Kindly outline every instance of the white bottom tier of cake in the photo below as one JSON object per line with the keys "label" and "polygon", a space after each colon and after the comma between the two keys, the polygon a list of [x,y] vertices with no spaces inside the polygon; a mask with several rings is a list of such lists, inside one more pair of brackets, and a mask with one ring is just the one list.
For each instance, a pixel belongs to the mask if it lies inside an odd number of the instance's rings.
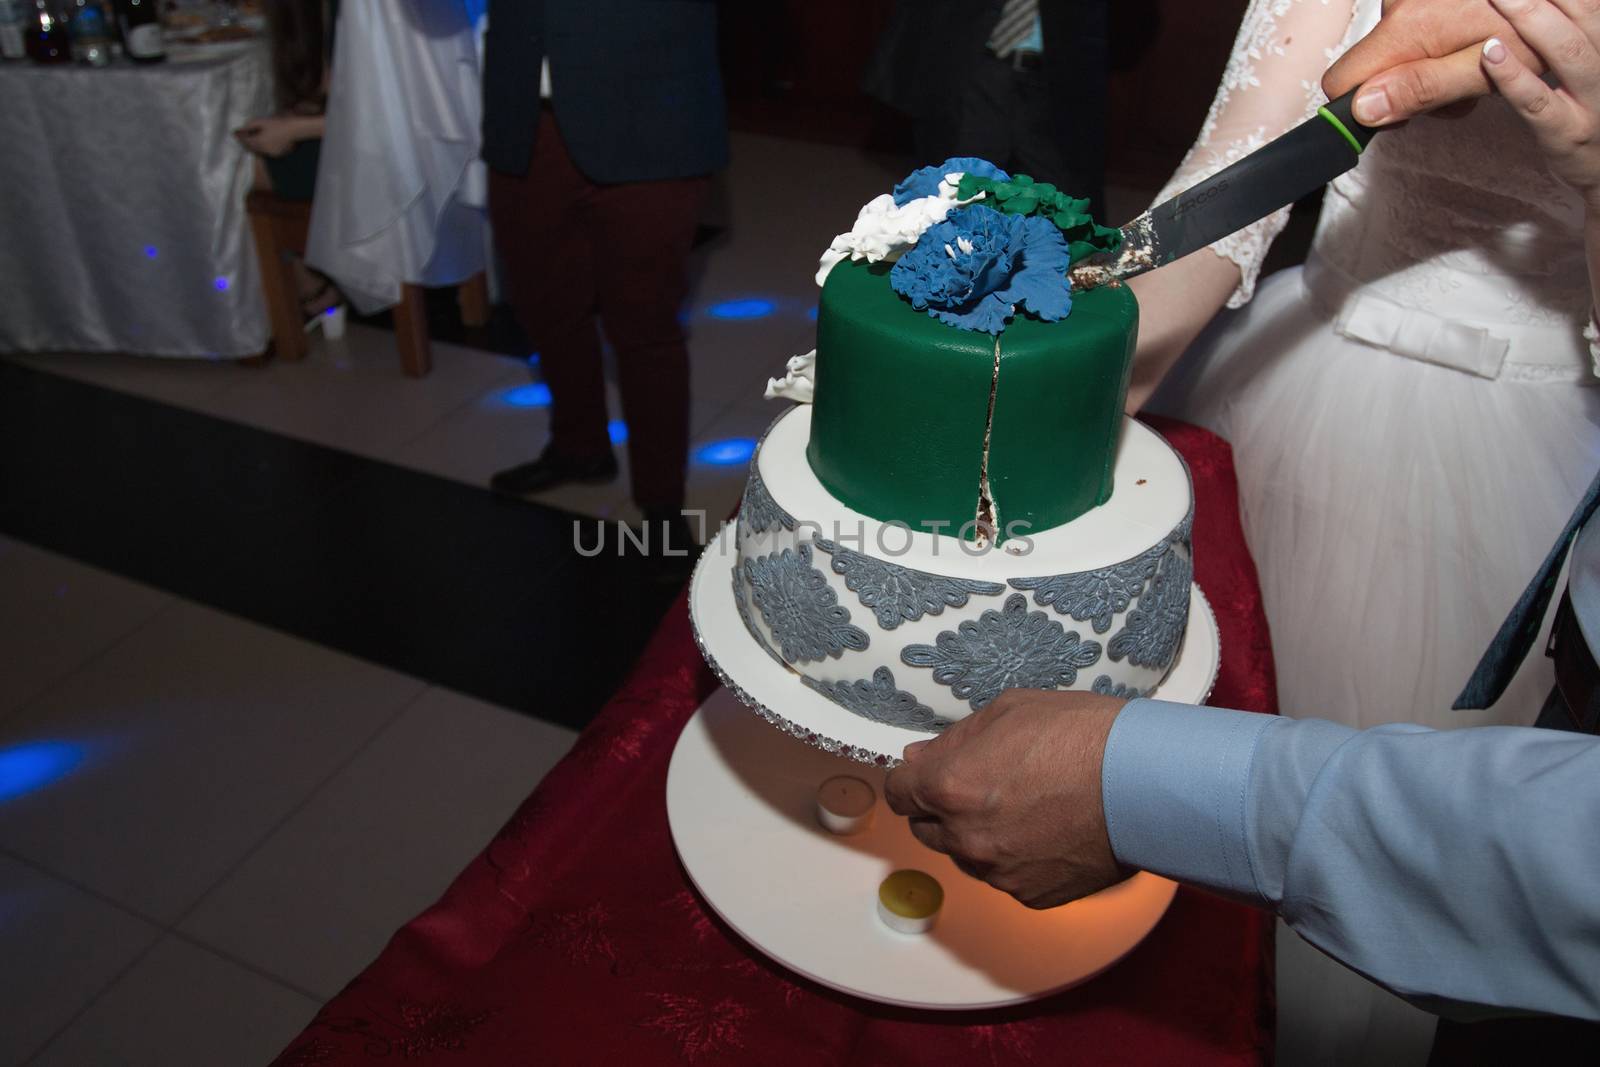
{"label": "white bottom tier of cake", "polygon": [[840,504],[818,481],[805,457],[811,409],[800,404],[777,419],[758,450],[737,524],[735,557],[726,571],[731,597],[752,642],[811,689],[865,720],[932,733],[983,707],[1006,688],[1079,689],[1126,696],[1147,695],[1168,675],[1183,642],[1190,609],[1192,490],[1186,465],[1164,440],[1139,422],[1125,420],[1110,500],[1070,523],[982,550],[957,537],[874,520]]}
{"label": "white bottom tier of cake", "polygon": [[[781,732],[831,754],[883,768],[899,764],[905,745],[934,736],[930,731],[895,725],[859,715],[805,683],[797,672],[766,652],[751,637],[737,609],[727,574],[737,553],[735,526],[728,522],[706,548],[690,584],[689,607],[696,644],[722,683],[745,705]],[[1166,677],[1151,696],[1179,702],[1204,703],[1216,678],[1220,660],[1219,633],[1209,606],[1198,585],[1191,585],[1188,625],[1178,655]]]}

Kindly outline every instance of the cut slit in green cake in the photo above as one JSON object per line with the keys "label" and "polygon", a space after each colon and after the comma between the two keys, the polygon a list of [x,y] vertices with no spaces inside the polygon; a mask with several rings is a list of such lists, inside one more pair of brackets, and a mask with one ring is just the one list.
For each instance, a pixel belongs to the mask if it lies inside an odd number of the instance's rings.
{"label": "cut slit in green cake", "polygon": [[980,538],[981,498],[990,501],[995,539],[1054,528],[1105,502],[1113,492],[1112,471],[1138,320],[1137,302],[1124,286],[1075,294],[1069,317],[1050,324],[1018,314],[998,336],[954,328],[915,310],[889,286],[887,265],[846,261],[830,271],[819,309],[812,434],[807,456],[816,475],[842,502],[880,521],[904,523],[915,530]]}

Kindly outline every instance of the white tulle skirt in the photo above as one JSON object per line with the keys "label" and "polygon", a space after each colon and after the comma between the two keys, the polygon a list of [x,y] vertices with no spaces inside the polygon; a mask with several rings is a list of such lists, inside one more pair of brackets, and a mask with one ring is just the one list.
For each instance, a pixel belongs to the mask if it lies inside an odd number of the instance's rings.
{"label": "white tulle skirt", "polygon": [[1336,332],[1331,314],[1311,298],[1300,267],[1265,279],[1249,306],[1220,316],[1184,357],[1148,407],[1205,426],[1231,441],[1239,478],[1243,525],[1259,571],[1277,661],[1280,702],[1284,714],[1332,719],[1357,727],[1409,720],[1436,727],[1532,723],[1554,680],[1542,639],[1503,698],[1486,712],[1452,712],[1452,703],[1501,622],[1552,544],[1600,464],[1600,391],[1574,380],[1488,379],[1376,348]]}

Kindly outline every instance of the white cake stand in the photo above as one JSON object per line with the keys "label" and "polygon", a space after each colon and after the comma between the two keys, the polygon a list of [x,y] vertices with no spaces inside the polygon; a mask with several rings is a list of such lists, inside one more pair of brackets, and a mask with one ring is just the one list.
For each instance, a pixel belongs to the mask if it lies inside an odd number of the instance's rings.
{"label": "white cake stand", "polygon": [[[726,683],[690,718],[674,750],[667,781],[668,818],[673,841],[690,879],[715,913],[756,948],[787,968],[830,988],[878,1002],[934,1010],[991,1009],[1033,1001],[1093,978],[1131,951],[1163,916],[1176,890],[1173,882],[1145,873],[1087,899],[1050,911],[1034,911],[959,871],[948,858],[925,848],[881,801],[884,769],[909,742],[929,735],[860,720],[808,689],[754,645],[739,618],[725,574],[732,565],[732,543],[727,528],[702,556],[691,587],[691,614],[700,646]],[[887,929],[876,915],[876,887],[893,869],[921,869],[939,879],[947,895],[933,932],[908,936]],[[1199,702],[1209,693],[1218,661],[1217,629],[1209,607],[1196,587],[1184,648],[1158,696]],[[871,828],[858,835],[838,838],[819,827],[813,814],[817,789],[824,780],[844,772],[871,783],[880,797]],[[803,746],[752,717],[741,702],[814,747]],[[838,755],[878,764],[851,768]]]}

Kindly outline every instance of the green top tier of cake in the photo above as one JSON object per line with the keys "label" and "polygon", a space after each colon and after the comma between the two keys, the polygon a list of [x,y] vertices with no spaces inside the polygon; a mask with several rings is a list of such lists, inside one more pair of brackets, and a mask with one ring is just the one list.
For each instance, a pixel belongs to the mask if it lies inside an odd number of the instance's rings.
{"label": "green top tier of cake", "polygon": [[833,267],[823,288],[819,311],[814,406],[807,457],[821,483],[845,505],[883,522],[899,522],[920,531],[975,537],[987,442],[987,480],[999,539],[1047,530],[1071,520],[1110,498],[1115,457],[1137,328],[1138,304],[1127,287],[1105,287],[1074,293],[1070,316],[1047,324],[1018,313],[999,336],[953,328],[913,308],[888,285],[889,265],[847,261]]}

